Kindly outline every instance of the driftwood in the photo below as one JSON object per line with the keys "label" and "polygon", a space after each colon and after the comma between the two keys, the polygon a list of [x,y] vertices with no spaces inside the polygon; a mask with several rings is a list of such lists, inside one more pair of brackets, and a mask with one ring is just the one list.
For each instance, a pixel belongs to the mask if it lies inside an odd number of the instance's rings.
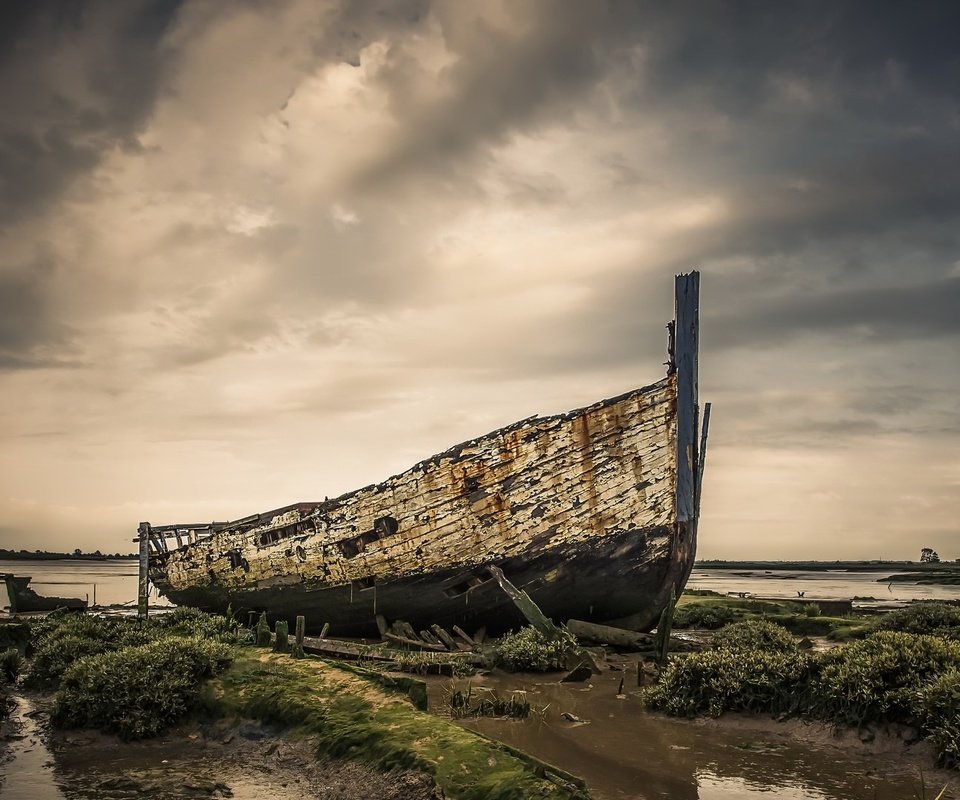
{"label": "driftwood", "polygon": [[487,568],[497,581],[503,591],[507,594],[524,616],[532,627],[548,638],[556,638],[560,633],[559,629],[540,609],[527,593],[514,586],[506,577],[501,569],[495,565],[491,565]]}
{"label": "driftwood", "polygon": [[419,633],[420,638],[425,642],[434,645],[438,645],[444,647],[444,649],[448,649],[445,644],[429,631],[425,630],[421,630]]}
{"label": "driftwood", "polygon": [[572,619],[566,622],[566,628],[579,639],[607,644],[617,647],[632,650],[644,650],[653,648],[655,636],[648,633],[644,633]]}
{"label": "driftwood", "polygon": [[[366,645],[332,639],[323,639],[316,637],[303,637],[303,649],[310,653],[339,659],[354,660],[369,660],[383,662],[401,662],[410,657],[409,650],[398,650],[382,645]],[[430,661],[427,666],[433,666],[442,671],[443,666],[448,666],[453,660],[444,660],[442,656],[451,654],[429,651],[420,655],[436,661]],[[481,655],[470,653],[456,653],[455,661],[477,666],[482,664]]]}
{"label": "driftwood", "polygon": [[409,648],[427,650],[434,652],[447,652],[447,648],[442,645],[437,645],[422,641],[418,639],[413,639],[388,632],[383,637],[388,641],[393,642]]}
{"label": "driftwood", "polygon": [[[583,664],[596,674],[602,671],[589,652],[580,647],[575,638],[570,632],[555,625],[540,609],[527,593],[513,585],[506,577],[501,569],[495,565],[490,565],[489,570],[503,590],[511,599],[532,626],[548,639],[561,641],[564,645],[565,667],[572,671]],[[460,631],[455,626],[454,631]]]}
{"label": "driftwood", "polygon": [[478,646],[476,641],[458,626],[456,625],[452,626],[453,633],[460,637],[469,648],[474,648]]}
{"label": "driftwood", "polygon": [[437,624],[433,624],[431,628],[433,632],[448,649],[455,652],[462,649],[449,633]]}

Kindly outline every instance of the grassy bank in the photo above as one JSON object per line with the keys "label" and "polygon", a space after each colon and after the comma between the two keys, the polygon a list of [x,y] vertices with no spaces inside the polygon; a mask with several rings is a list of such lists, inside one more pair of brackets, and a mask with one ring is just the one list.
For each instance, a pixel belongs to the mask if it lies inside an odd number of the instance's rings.
{"label": "grassy bank", "polygon": [[59,727],[93,728],[126,740],[149,738],[189,720],[218,728],[254,721],[283,736],[309,740],[318,756],[362,762],[381,770],[415,769],[429,776],[447,797],[471,800],[587,797],[582,782],[509,748],[413,707],[426,696],[422,682],[404,675],[395,679],[356,667],[311,657],[297,658],[252,645],[252,637],[225,618],[182,609],[143,625],[132,619],[110,620],[81,615],[55,615],[29,623],[30,638],[23,649],[31,651],[24,682],[35,690],[54,694],[52,722]]}
{"label": "grassy bank", "polygon": [[207,707],[219,718],[253,719],[314,741],[321,755],[362,760],[381,769],[414,768],[431,774],[447,796],[472,800],[507,800],[513,798],[562,798],[583,796],[583,791],[561,774],[552,774],[534,761],[460,727],[413,708],[404,695],[392,693],[341,666],[312,658],[296,660],[246,649],[225,673],[209,683],[205,690]]}
{"label": "grassy bank", "polygon": [[824,636],[841,642],[855,636],[866,629],[870,621],[869,617],[856,614],[840,617],[822,615],[817,606],[786,601],[758,600],[747,598],[734,598],[711,593],[686,593],[679,599],[674,618],[673,626],[680,629],[691,628],[715,630],[731,623],[752,620],[763,620],[776,623],[798,636]]}
{"label": "grassy bank", "polygon": [[662,674],[659,683],[647,692],[647,700],[652,707],[676,716],[719,715],[728,711],[792,715],[852,726],[895,723],[910,726],[935,744],[941,766],[960,767],[960,610],[943,604],[923,603],[898,611],[861,626],[861,639],[821,653],[801,651],[787,629],[766,619],[735,622],[718,630],[711,651],[674,657]]}

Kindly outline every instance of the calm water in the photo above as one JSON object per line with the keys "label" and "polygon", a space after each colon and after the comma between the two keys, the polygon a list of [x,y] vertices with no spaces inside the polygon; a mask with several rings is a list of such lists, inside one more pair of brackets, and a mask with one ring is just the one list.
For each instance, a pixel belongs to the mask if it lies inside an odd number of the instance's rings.
{"label": "calm water", "polygon": [[[764,718],[737,718],[734,722],[677,720],[645,712],[637,695],[635,673],[628,662],[624,672],[610,671],[590,679],[586,684],[561,684],[555,676],[480,676],[469,679],[475,695],[485,686],[505,697],[519,687],[535,709],[543,709],[525,720],[469,718],[458,723],[519,748],[585,779],[595,800],[761,800],[772,796],[789,800],[908,800],[918,795],[921,767],[928,785],[937,784],[931,798],[949,781],[952,789],[960,783],[956,774],[933,770],[930,754],[911,751],[895,740],[889,752],[873,754],[853,736],[837,741],[826,728],[803,726],[797,730]],[[441,716],[446,712],[449,681],[430,679],[430,707]],[[623,693],[619,693],[621,677],[625,679]],[[457,684],[466,688],[466,678]]]}
{"label": "calm water", "polygon": [[869,598],[858,602],[867,605],[875,601],[880,603],[905,602],[916,599],[960,600],[960,586],[921,585],[909,583],[891,583],[884,580],[894,572],[796,571],[782,570],[764,571],[700,570],[694,569],[686,588],[717,591],[723,594],[744,592],[756,596],[788,599],[803,591],[806,598],[836,599]]}
{"label": "calm water", "polygon": [[[90,603],[96,602],[101,605],[128,604],[132,607],[136,606],[138,575],[138,563],[132,560],[96,562],[79,560],[41,561],[12,561],[0,560],[0,573],[10,573],[20,576],[32,576],[30,587],[41,595],[50,596],[87,598]],[[151,605],[169,605],[168,601],[153,594],[151,598]],[[0,605],[7,608],[9,604],[6,592],[0,589]]]}
{"label": "calm water", "polygon": [[[960,586],[938,586],[882,582],[891,572],[748,571],[694,570],[687,588],[713,590],[724,594],[744,592],[757,596],[791,598],[802,590],[807,598],[873,598],[880,603],[905,602],[914,599],[945,599],[960,600]],[[127,603],[136,606],[138,567],[135,561],[92,562],[67,560],[59,561],[0,561],[0,571],[33,576],[30,586],[41,594],[68,597],[85,597],[102,605]],[[168,601],[152,593],[151,605],[169,605]],[[0,593],[0,604],[7,605],[6,593]]]}

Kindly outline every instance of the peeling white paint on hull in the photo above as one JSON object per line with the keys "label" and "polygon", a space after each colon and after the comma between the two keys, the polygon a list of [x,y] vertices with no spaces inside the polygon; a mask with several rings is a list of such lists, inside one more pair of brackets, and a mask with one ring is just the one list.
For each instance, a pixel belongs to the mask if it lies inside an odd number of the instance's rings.
{"label": "peeling white paint on hull", "polygon": [[501,593],[485,568],[494,563],[528,592],[548,615],[623,622],[639,629],[652,627],[671,593],[685,584],[695,552],[696,519],[678,512],[678,505],[692,505],[678,486],[694,485],[689,472],[696,469],[697,453],[678,451],[678,441],[696,441],[696,430],[680,437],[678,416],[696,421],[696,410],[679,416],[678,408],[691,401],[683,387],[692,385],[674,366],[685,362],[672,356],[669,374],[657,383],[567,414],[525,420],[452,448],[382,482],[323,502],[303,503],[231,523],[151,528],[150,578],[171,601],[216,610],[262,609],[278,619],[304,614],[311,628],[329,622],[338,635],[372,629],[377,612],[415,624],[474,624],[502,628],[516,622],[510,601]]}

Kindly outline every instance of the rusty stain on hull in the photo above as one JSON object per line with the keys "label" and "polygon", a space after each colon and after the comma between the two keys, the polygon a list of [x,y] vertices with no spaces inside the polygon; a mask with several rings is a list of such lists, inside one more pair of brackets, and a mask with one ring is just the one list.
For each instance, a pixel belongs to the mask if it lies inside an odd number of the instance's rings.
{"label": "rusty stain on hull", "polygon": [[[211,608],[264,608],[278,618],[311,609],[314,627],[329,620],[341,633],[369,628],[378,609],[421,625],[452,619],[492,621],[505,612],[503,598],[491,590],[488,564],[502,566],[513,581],[520,575],[531,593],[549,615],[569,608],[582,618],[613,617],[649,628],[669,594],[686,580],[695,547],[695,520],[679,523],[677,511],[678,431],[678,375],[672,364],[667,376],[655,384],[561,415],[526,419],[440,453],[387,480],[322,502],[303,503],[231,523],[215,523],[203,530],[184,525],[153,528],[149,577],[171,600]],[[411,611],[425,601],[434,618],[419,620]]]}

